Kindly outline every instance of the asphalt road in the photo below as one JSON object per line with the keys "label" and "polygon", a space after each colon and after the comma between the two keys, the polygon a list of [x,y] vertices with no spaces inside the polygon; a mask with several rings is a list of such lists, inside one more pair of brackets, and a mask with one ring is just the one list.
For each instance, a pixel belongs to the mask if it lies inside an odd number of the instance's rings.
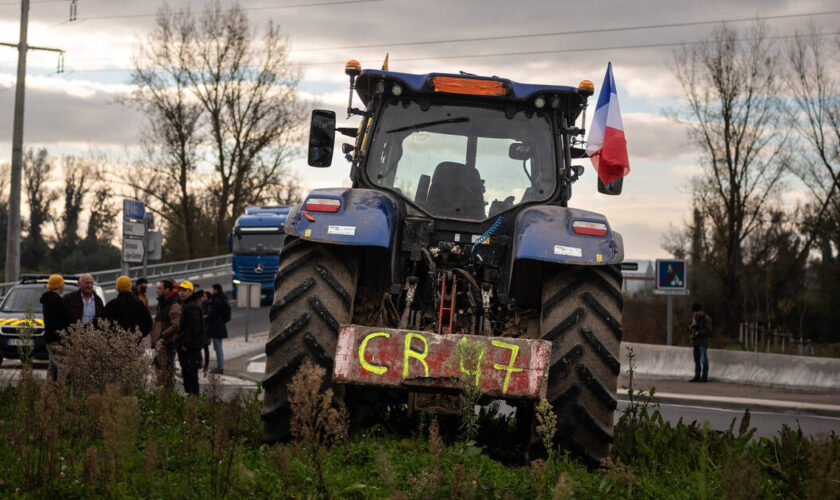
{"label": "asphalt road", "polygon": [[[771,437],[779,432],[784,424],[795,429],[799,426],[805,434],[810,435],[840,433],[840,417],[819,416],[801,412],[777,412],[761,410],[755,411],[750,411],[750,426],[757,428],[756,437]],[[701,426],[705,421],[712,430],[728,430],[733,418],[737,419],[734,428],[736,433],[744,415],[743,411],[730,409],[693,405],[670,404],[660,404],[659,410],[665,420],[674,425],[682,418],[683,422],[689,424],[696,420]],[[619,400],[619,410],[625,409],[628,402]],[[620,415],[617,411],[616,422]]]}

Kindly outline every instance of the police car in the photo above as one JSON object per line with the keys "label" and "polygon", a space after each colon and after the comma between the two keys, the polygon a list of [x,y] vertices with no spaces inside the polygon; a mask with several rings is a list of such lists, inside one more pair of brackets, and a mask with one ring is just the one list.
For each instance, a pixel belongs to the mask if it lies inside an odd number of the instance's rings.
{"label": "police car", "polygon": [[[0,363],[5,359],[20,359],[20,346],[28,345],[33,347],[32,355],[33,359],[48,360],[47,351],[43,340],[44,328],[42,309],[40,298],[47,290],[46,286],[50,275],[22,275],[20,282],[12,287],[0,303]],[[64,285],[63,296],[78,289],[78,276],[64,276]],[[32,329],[32,334],[30,338],[22,338],[23,329],[31,325]],[[94,293],[105,302],[103,290],[98,286],[94,286]]]}

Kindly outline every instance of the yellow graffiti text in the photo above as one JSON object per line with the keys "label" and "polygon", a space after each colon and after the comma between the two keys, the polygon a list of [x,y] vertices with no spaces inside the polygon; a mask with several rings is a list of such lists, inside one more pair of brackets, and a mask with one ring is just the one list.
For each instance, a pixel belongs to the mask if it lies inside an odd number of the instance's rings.
{"label": "yellow graffiti text", "polygon": [[497,340],[493,340],[491,345],[511,350],[511,356],[508,365],[494,364],[494,368],[500,370],[505,370],[506,372],[505,378],[503,384],[503,393],[507,393],[510,379],[512,373],[523,371],[523,368],[518,368],[514,367],[515,362],[518,355],[519,347],[518,345],[510,344]]}
{"label": "yellow graffiti text", "polygon": [[[403,379],[408,378],[409,368],[409,362],[410,358],[417,359],[424,367],[425,378],[429,376],[429,367],[425,359],[429,351],[427,340],[421,335],[414,333],[409,333],[405,335],[404,348]],[[419,353],[411,349],[411,343],[414,338],[420,339],[424,345],[423,351]]]}

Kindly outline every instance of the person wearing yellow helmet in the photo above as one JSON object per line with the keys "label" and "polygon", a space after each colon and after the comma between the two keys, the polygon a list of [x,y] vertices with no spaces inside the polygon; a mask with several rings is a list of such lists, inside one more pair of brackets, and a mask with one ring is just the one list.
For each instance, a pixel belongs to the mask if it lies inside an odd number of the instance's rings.
{"label": "person wearing yellow helmet", "polygon": [[181,335],[177,347],[177,352],[182,371],[185,393],[192,395],[198,395],[199,391],[198,374],[201,363],[201,353],[204,347],[203,316],[199,302],[199,294],[194,293],[194,285],[189,281],[184,281],[177,285],[182,304],[182,312],[180,320],[180,331]]}

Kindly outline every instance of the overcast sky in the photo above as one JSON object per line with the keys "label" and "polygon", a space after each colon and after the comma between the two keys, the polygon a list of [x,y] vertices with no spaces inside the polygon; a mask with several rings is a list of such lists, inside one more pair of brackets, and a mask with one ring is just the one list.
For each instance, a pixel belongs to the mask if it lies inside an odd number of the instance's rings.
{"label": "overcast sky", "polygon": [[[678,103],[679,90],[668,64],[678,44],[707,38],[715,22],[773,16],[808,15],[767,20],[776,35],[789,35],[813,22],[825,31],[836,31],[840,21],[840,5],[831,0],[708,0],[703,3],[643,0],[630,2],[591,0],[580,4],[550,0],[425,0],[380,0],[376,1],[336,0],[244,0],[240,3],[258,23],[273,20],[291,40],[293,61],[302,69],[301,89],[305,95],[334,110],[346,105],[347,94],[343,63],[354,57],[366,67],[379,67],[386,52],[390,54],[390,70],[419,73],[464,71],[532,83],[575,85],[584,78],[595,82],[597,97],[608,61],[612,61],[632,167],[621,197],[597,195],[594,170],[586,159],[586,172],[575,188],[571,205],[604,213],[614,228],[623,233],[627,258],[668,257],[661,247],[663,234],[689,217],[688,180],[698,172],[698,153],[688,144],[684,129],[663,117],[662,111]],[[65,49],[65,73],[56,74],[56,54],[31,51],[28,60],[24,147],[47,147],[52,154],[77,153],[93,148],[121,155],[135,146],[143,116],[114,102],[126,90],[132,50],[153,24],[159,1],[77,0],[77,21],[68,22],[69,0],[31,0],[29,44]],[[10,162],[12,119],[17,51],[0,45],[0,162]],[[331,169],[310,169],[302,156],[291,166],[311,188],[347,184],[348,167],[338,154]],[[20,8],[17,0],[0,0],[0,42],[18,42]],[[200,10],[206,3],[172,0],[169,5]],[[796,185],[791,185],[786,202],[796,201]],[[746,27],[746,22],[731,22],[734,27]]]}

